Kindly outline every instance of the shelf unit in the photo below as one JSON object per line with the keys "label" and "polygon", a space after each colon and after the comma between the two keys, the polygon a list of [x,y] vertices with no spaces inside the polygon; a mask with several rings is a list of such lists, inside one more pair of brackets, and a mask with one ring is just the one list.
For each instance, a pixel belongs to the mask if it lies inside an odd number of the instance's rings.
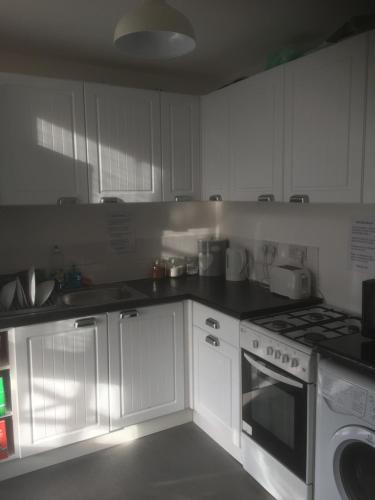
{"label": "shelf unit", "polygon": [[[4,458],[0,458],[0,463],[7,461],[13,458],[15,453],[14,425],[13,420],[12,393],[11,368],[9,352],[10,354],[9,345],[9,335],[7,331],[0,331],[0,376],[3,380],[6,404],[6,410],[5,415],[0,416],[0,422],[4,420],[7,439],[7,452],[8,456]],[[4,450],[0,450],[0,452]]]}

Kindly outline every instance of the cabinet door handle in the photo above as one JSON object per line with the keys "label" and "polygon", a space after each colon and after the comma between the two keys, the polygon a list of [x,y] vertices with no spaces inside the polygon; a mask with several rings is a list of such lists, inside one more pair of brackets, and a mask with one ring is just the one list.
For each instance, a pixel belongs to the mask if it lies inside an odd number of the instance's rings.
{"label": "cabinet door handle", "polygon": [[101,197],[100,199],[100,203],[104,204],[106,203],[113,204],[119,203],[123,203],[123,200],[117,197]]}
{"label": "cabinet door handle", "polygon": [[75,321],[74,326],[76,328],[80,328],[94,326],[96,325],[96,319],[93,317],[89,317],[91,318],[86,318],[77,320]]}
{"label": "cabinet door handle", "polygon": [[290,196],[289,202],[294,203],[309,203],[309,197],[308,195],[300,194],[296,194],[298,195],[294,195]]}
{"label": "cabinet door handle", "polygon": [[220,346],[220,342],[218,338],[217,337],[212,335],[209,335],[205,337],[206,342],[215,347],[219,347]]}
{"label": "cabinet door handle", "polygon": [[257,201],[262,202],[273,202],[275,201],[275,197],[274,195],[270,193],[271,194],[263,194],[259,195]]}
{"label": "cabinet door handle", "polygon": [[127,311],[124,311],[120,313],[120,319],[125,319],[139,317],[140,313],[136,310],[131,310]]}
{"label": "cabinet door handle", "polygon": [[220,328],[220,323],[216,320],[212,318],[207,318],[205,322],[206,325],[216,330]]}

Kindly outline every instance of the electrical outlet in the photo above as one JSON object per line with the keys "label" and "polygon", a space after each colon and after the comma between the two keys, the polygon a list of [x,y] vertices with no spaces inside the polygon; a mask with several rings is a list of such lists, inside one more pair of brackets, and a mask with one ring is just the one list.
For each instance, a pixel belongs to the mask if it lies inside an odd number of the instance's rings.
{"label": "electrical outlet", "polygon": [[266,255],[268,259],[274,260],[278,253],[278,244],[275,242],[264,240],[260,240],[255,242],[254,249],[254,257],[256,261],[263,261]]}
{"label": "electrical outlet", "polygon": [[308,248],[303,246],[297,245],[289,245],[289,258],[295,262],[300,265],[304,265],[306,263],[308,254]]}

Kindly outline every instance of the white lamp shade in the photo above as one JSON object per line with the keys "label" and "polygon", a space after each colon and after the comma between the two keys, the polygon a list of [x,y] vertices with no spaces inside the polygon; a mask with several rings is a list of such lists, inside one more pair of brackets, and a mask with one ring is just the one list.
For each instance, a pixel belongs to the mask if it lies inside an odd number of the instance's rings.
{"label": "white lamp shade", "polygon": [[177,57],[188,53],[195,49],[196,43],[194,31],[190,21],[180,12],[166,4],[164,0],[147,0],[137,9],[120,20],[115,28],[114,39],[115,46],[129,56],[147,59],[165,59]]}

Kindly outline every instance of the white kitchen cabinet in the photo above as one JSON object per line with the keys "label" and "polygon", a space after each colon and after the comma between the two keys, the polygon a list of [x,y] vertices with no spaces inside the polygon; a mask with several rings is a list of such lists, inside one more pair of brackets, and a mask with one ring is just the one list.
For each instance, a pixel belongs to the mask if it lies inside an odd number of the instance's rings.
{"label": "white kitchen cabinet", "polygon": [[229,200],[229,178],[230,154],[229,131],[229,87],[228,87],[201,97],[202,148],[202,196],[203,200],[208,200],[210,196],[216,194],[221,195],[223,200]]}
{"label": "white kitchen cabinet", "polygon": [[278,67],[244,80],[229,87],[230,92],[229,96],[230,106],[229,120],[230,138],[230,199],[234,201],[256,201],[260,194],[273,194],[276,200],[282,200],[283,192],[283,117],[284,105],[283,100],[284,78],[284,67]]}
{"label": "white kitchen cabinet", "polygon": [[90,202],[98,202],[104,197],[115,197],[127,202],[138,201],[162,201],[162,177],[160,125],[160,97],[157,91],[133,89],[92,83],[85,83],[85,105],[90,198]]}
{"label": "white kitchen cabinet", "polygon": [[[239,338],[239,322],[232,318],[194,303],[193,310],[193,360],[194,400],[194,421],[223,447],[237,459],[240,459],[240,361]],[[200,325],[204,316],[204,326]]]}
{"label": "white kitchen cabinet", "polygon": [[21,456],[25,457],[109,432],[107,323],[105,314],[86,318],[72,319],[16,328],[15,333],[15,343]]}
{"label": "white kitchen cabinet", "polygon": [[174,200],[176,196],[187,196],[194,200],[199,200],[201,196],[200,175],[200,99],[196,96],[167,93],[162,92],[161,97],[161,123],[162,157],[163,195],[163,201]]}
{"label": "white kitchen cabinet", "polygon": [[81,202],[88,203],[86,150],[83,93],[83,83],[71,81],[1,73],[0,81],[0,204],[14,205],[41,204],[56,204],[60,197],[75,197]]}
{"label": "white kitchen cabinet", "polygon": [[185,404],[184,394],[183,315],[183,308],[182,303],[171,304],[141,308],[137,310],[110,313],[108,317],[110,381],[110,425],[112,430],[182,410]]}
{"label": "white kitchen cabinet", "polygon": [[364,34],[347,40],[287,64],[285,68],[286,84],[285,172],[285,193],[287,200],[291,194],[308,194],[311,202],[361,202],[365,98],[367,43],[368,35]]}
{"label": "white kitchen cabinet", "polygon": [[375,31],[371,31],[370,36],[369,48],[368,69],[367,96],[366,117],[366,121],[365,150],[364,176],[363,197],[363,201],[366,203],[375,203]]}

